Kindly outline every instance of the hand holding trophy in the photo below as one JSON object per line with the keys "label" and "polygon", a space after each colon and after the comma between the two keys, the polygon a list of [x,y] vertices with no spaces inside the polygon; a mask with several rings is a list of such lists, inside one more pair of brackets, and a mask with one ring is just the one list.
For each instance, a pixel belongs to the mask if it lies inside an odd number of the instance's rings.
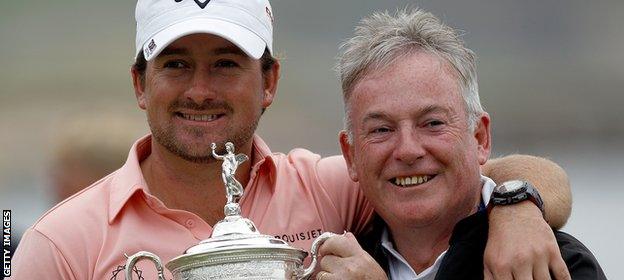
{"label": "hand holding trophy", "polygon": [[[235,154],[235,147],[230,141],[225,144],[226,154],[220,155],[216,153],[217,146],[215,142],[211,144],[212,154],[215,159],[222,160],[222,177],[226,190],[227,203],[224,208],[225,218],[214,225],[211,237],[186,250],[183,255],[177,257],[168,262],[166,266],[171,272],[175,280],[190,279],[273,279],[277,280],[294,279],[308,279],[316,269],[318,248],[324,241],[335,234],[326,232],[317,237],[312,244],[311,252],[312,262],[308,268],[303,269],[303,260],[308,254],[303,250],[289,246],[285,241],[272,236],[260,234],[251,220],[242,217],[238,202],[243,193],[243,186],[235,179],[235,172],[239,165],[250,158],[244,154]],[[137,261],[145,258],[153,261],[156,265],[159,280],[164,280],[164,271],[160,258],[153,253],[142,251],[128,257],[125,271],[126,279],[132,279],[132,270]]]}

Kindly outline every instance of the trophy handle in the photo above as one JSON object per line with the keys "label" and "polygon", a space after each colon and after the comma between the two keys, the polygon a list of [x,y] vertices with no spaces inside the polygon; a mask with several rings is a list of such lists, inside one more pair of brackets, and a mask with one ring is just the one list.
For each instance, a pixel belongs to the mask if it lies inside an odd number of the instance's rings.
{"label": "trophy handle", "polygon": [[312,260],[309,266],[305,269],[301,279],[308,279],[312,274],[315,271],[317,264],[318,248],[328,239],[333,236],[337,235],[337,234],[330,232],[325,232],[322,234],[314,240],[311,246],[310,253]]}
{"label": "trophy handle", "polygon": [[136,263],[140,260],[146,258],[152,261],[155,265],[158,272],[158,280],[165,280],[162,262],[158,256],[152,253],[145,251],[141,251],[129,257],[126,263],[125,272],[125,280],[133,280],[132,275],[133,269]]}

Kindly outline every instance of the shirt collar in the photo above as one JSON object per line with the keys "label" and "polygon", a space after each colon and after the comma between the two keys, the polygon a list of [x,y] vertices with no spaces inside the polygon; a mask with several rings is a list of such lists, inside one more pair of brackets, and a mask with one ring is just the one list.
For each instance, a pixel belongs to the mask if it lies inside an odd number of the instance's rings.
{"label": "shirt collar", "polygon": [[[110,192],[109,223],[112,223],[123,207],[134,194],[140,191],[146,193],[148,192],[147,185],[141,170],[140,163],[150,155],[152,139],[151,135],[146,135],[135,142],[130,151],[127,160],[123,166],[114,173],[110,188]],[[250,182],[254,179],[256,174],[262,167],[267,166],[271,183],[275,182],[276,161],[268,146],[258,135],[254,135],[252,145],[253,160],[252,167],[252,172]]]}
{"label": "shirt collar", "polygon": [[146,192],[146,184],[139,164],[151,153],[151,135],[146,135],[135,142],[130,151],[126,162],[119,170],[115,171],[110,187],[109,223],[112,223],[115,218],[132,195],[138,191]]}
{"label": "shirt collar", "polygon": [[[439,268],[442,259],[446,252],[446,250],[440,254],[432,265],[419,274],[416,273],[398,251],[394,247],[393,242],[386,225],[381,236],[381,244],[384,253],[388,259],[389,272],[392,279],[433,279]],[[482,189],[481,188],[482,199],[481,203],[486,207],[496,184],[491,178],[481,175],[481,179]]]}
{"label": "shirt collar", "polygon": [[381,244],[384,254],[388,260],[388,272],[391,279],[405,279],[416,280],[433,279],[438,270],[442,260],[446,252],[446,250],[440,254],[431,266],[427,268],[419,274],[417,274],[399,252],[395,249],[387,227],[385,227],[382,232],[381,239]]}
{"label": "shirt collar", "polygon": [[496,187],[496,184],[491,178],[481,175],[482,191],[481,189],[482,197],[482,203],[486,208],[489,203],[490,199],[495,187]]}
{"label": "shirt collar", "polygon": [[260,168],[261,165],[267,164],[271,172],[271,182],[275,182],[275,171],[277,167],[276,161],[277,163],[276,155],[272,153],[268,146],[258,135],[254,135],[252,145],[253,161],[252,166],[252,170],[256,170]]}

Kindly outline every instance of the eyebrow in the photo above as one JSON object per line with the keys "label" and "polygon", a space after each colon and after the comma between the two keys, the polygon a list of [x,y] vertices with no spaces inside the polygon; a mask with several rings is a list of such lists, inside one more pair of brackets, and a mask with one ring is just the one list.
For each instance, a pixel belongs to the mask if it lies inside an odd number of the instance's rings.
{"label": "eyebrow", "polygon": [[378,120],[389,119],[390,117],[388,114],[380,112],[370,112],[372,113],[368,113],[363,119],[361,123],[364,124],[370,121]]}
{"label": "eyebrow", "polygon": [[[417,112],[417,117],[421,117],[428,114],[433,113],[438,113],[449,114],[449,110],[447,108],[436,105],[427,105],[427,106]],[[381,120],[390,119],[390,117],[387,113],[379,112],[375,112],[375,111],[367,114],[363,119],[361,123],[364,124],[370,121],[377,120]]]}
{"label": "eyebrow", "polygon": [[187,50],[183,48],[177,48],[169,46],[165,48],[158,54],[157,58],[158,57],[170,55],[185,55],[189,53],[188,50]]}
{"label": "eyebrow", "polygon": [[248,55],[243,51],[239,48],[235,46],[228,46],[224,47],[216,48],[217,49],[213,50],[213,54],[219,55],[222,54],[232,54],[236,55],[243,56],[247,57]]}
{"label": "eyebrow", "polygon": [[446,114],[448,115],[450,111],[449,110],[448,108],[443,107],[435,105],[429,105],[419,112],[419,114],[420,116],[425,115],[432,113],[441,113]]}

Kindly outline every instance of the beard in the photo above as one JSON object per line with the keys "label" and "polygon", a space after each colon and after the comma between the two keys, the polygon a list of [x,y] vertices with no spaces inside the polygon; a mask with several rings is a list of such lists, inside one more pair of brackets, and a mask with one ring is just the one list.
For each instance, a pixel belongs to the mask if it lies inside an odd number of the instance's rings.
{"label": "beard", "polygon": [[[205,144],[199,145],[185,142],[178,138],[177,134],[181,132],[181,128],[177,128],[170,122],[163,125],[159,125],[148,116],[148,123],[153,136],[153,139],[173,154],[185,160],[195,163],[209,163],[216,160],[212,155],[211,142],[219,142],[214,139],[209,139],[209,132],[204,128],[195,127],[185,128],[183,132],[191,136],[196,139],[205,139]],[[217,143],[216,154],[221,154],[225,153],[224,143],[229,141],[233,143],[235,148],[244,146],[251,141],[258,125],[261,113],[259,113],[251,122],[243,123],[238,127],[231,127],[221,132],[225,139],[222,143]],[[219,101],[212,101],[199,105],[191,101],[176,101],[170,107],[169,112],[174,112],[182,108],[197,110],[218,109],[224,109],[230,114],[234,111],[232,107],[225,102]]]}

